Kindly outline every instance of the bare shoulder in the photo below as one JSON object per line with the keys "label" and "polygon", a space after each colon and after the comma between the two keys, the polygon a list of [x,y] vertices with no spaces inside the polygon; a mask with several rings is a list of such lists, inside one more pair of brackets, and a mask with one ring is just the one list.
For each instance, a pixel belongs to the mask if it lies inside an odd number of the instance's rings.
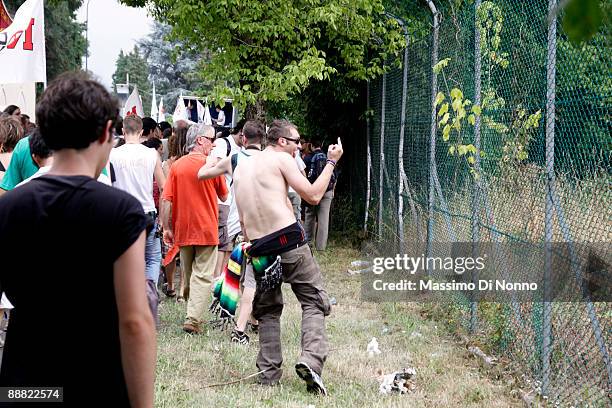
{"label": "bare shoulder", "polygon": [[294,164],[294,160],[292,156],[286,153],[282,152],[275,152],[274,155],[274,159],[276,159],[279,166],[281,166],[286,169],[288,165],[289,167],[293,162]]}

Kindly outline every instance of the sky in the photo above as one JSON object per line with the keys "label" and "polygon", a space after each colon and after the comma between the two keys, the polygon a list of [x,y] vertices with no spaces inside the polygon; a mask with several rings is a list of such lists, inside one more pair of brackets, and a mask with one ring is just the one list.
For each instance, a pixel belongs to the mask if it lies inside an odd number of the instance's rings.
{"label": "sky", "polygon": [[[120,50],[130,52],[137,41],[141,39],[151,32],[152,19],[144,8],[134,8],[119,4],[118,0],[89,0],[89,47],[88,68],[100,81],[110,89],[112,85],[112,76],[115,70],[115,66]],[[77,20],[84,23],[86,19],[86,8],[88,0],[84,0],[82,7],[77,12]],[[83,59],[83,69],[85,66],[85,59]]]}

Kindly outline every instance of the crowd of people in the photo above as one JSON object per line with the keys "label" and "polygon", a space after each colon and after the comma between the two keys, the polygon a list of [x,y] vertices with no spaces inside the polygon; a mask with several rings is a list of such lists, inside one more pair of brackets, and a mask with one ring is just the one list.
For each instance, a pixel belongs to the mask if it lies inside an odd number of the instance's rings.
{"label": "crowd of people", "polygon": [[334,193],[337,162],[343,154],[340,140],[324,153],[318,140],[303,145],[297,127],[287,120],[274,120],[267,126],[256,120],[241,121],[229,131],[216,134],[214,126],[179,121],[173,125],[131,115],[120,120],[117,102],[101,85],[83,73],[66,73],[50,83],[37,104],[35,126],[15,106],[7,107],[0,120],[0,245],[9,255],[0,273],[3,307],[12,309],[0,373],[0,384],[8,386],[64,386],[65,401],[89,401],[92,380],[87,374],[96,374],[96,389],[114,390],[95,397],[108,406],[152,406],[156,348],[156,324],[159,328],[159,283],[165,296],[187,304],[182,331],[196,336],[208,329],[231,326],[230,341],[248,346],[251,334],[259,334],[259,384],[277,385],[282,375],[280,320],[283,308],[282,282],[289,283],[302,307],[302,350],[295,370],[310,392],[327,394],[321,375],[328,351],[324,320],[332,309],[308,240],[318,251],[326,248],[330,206]]}

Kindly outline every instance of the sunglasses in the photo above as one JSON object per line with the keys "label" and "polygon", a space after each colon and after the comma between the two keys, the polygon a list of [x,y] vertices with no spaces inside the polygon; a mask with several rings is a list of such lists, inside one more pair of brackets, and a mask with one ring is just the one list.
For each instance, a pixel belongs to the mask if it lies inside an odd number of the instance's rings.
{"label": "sunglasses", "polygon": [[300,140],[299,138],[295,139],[286,137],[283,138],[285,139],[292,142],[296,144],[299,144]]}

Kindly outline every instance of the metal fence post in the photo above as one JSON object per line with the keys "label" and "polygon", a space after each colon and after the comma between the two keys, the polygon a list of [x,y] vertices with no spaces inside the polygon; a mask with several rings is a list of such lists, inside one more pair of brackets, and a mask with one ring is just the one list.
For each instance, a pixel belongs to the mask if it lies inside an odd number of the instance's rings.
{"label": "metal fence post", "polygon": [[383,182],[385,161],[384,150],[385,121],[386,107],[386,84],[387,74],[384,72],[382,82],[382,100],[381,117],[380,140],[380,152],[379,175],[379,191],[378,214],[378,239],[380,240],[382,237],[383,209]]}
{"label": "metal fence post", "polygon": [[542,395],[549,395],[550,375],[551,343],[552,304],[550,300],[552,261],[551,244],[553,240],[553,219],[554,205],[553,201],[555,184],[554,161],[555,104],[556,50],[556,0],[549,0],[547,51],[546,133],[546,188],[545,211],[545,241],[546,249],[545,253],[544,290],[542,339]]}
{"label": "metal fence post", "polygon": [[398,155],[398,161],[399,165],[398,174],[399,178],[398,189],[398,222],[397,222],[400,251],[404,251],[404,235],[403,212],[403,197],[404,187],[408,188],[408,186],[404,186],[404,181],[401,176],[404,171],[404,164],[403,159],[406,112],[407,86],[408,58],[408,50],[409,40],[407,34],[405,37],[406,41],[403,62],[403,72],[402,97],[400,123],[400,137]]}
{"label": "metal fence post", "polygon": [[[433,227],[434,198],[435,192],[434,180],[435,160],[436,138],[436,111],[435,100],[437,92],[437,74],[433,71],[433,67],[438,61],[439,20],[439,13],[431,0],[426,1],[433,15],[432,62],[431,66],[432,78],[432,90],[431,105],[432,109],[430,141],[429,170],[428,207],[427,251],[427,256],[432,257]],[[431,271],[427,268],[428,275],[431,275]]]}
{"label": "metal fence post", "polygon": [[367,158],[366,169],[367,173],[366,200],[365,204],[364,225],[364,233],[367,233],[367,229],[369,214],[369,208],[371,193],[371,165],[372,167],[370,144],[370,81],[368,80],[366,84],[366,97],[367,101],[366,120],[366,142]]}
{"label": "metal fence post", "polygon": [[[474,125],[474,146],[476,149],[474,168],[475,173],[474,178],[472,202],[472,216],[471,225],[473,252],[474,257],[479,256],[480,226],[480,220],[479,216],[480,210],[480,200],[479,196],[480,192],[480,130],[481,118],[477,114]],[[482,0],[476,0],[474,8],[474,36],[475,40],[474,57],[474,73],[475,89],[474,104],[480,106],[481,102],[481,54],[480,33],[477,22],[478,14],[478,10]],[[477,322],[477,303],[473,299],[470,306],[471,315],[470,316],[470,333],[475,333]],[[477,277],[473,275],[473,282],[477,281]]]}

